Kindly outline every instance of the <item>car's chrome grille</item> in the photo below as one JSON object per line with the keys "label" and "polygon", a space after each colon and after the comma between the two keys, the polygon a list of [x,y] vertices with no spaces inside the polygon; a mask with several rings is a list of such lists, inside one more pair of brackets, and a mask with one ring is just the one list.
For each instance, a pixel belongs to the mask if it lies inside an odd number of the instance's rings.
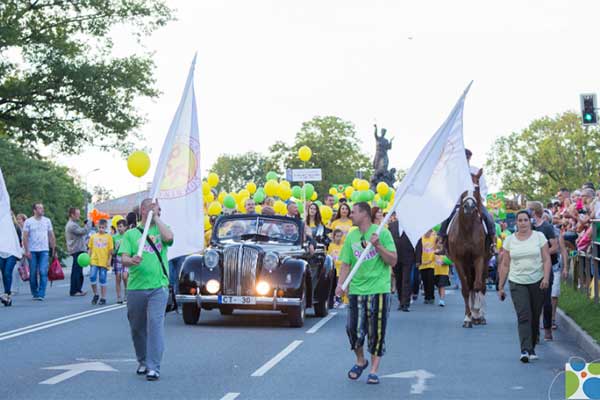
{"label": "car's chrome grille", "polygon": [[241,245],[237,246],[233,245],[225,249],[224,254],[224,283],[223,292],[227,295],[253,295],[256,279],[256,273],[258,257],[258,250],[250,247],[246,247]]}

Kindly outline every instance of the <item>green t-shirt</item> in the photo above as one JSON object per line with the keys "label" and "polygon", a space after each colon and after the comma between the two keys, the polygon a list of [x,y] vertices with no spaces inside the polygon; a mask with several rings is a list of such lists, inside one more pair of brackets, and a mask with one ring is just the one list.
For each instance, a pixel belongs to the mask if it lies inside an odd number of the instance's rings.
{"label": "green t-shirt", "polygon": [[[350,283],[349,294],[354,295],[367,295],[385,293],[390,293],[391,289],[391,267],[385,263],[374,247],[365,258],[360,268]],[[368,244],[371,236],[377,230],[378,226],[373,224],[364,235],[357,229],[351,230],[346,237],[339,258],[344,263],[350,265],[352,269],[363,251],[361,240]],[[389,230],[384,228],[379,235],[381,245],[386,249],[395,252],[396,250],[392,236]]]}
{"label": "green t-shirt", "polygon": [[118,251],[120,247],[121,242],[124,236],[124,234],[120,234],[116,233],[118,234],[113,235],[113,240],[115,253],[119,254],[118,253]]}
{"label": "green t-shirt", "polygon": [[[169,284],[168,276],[165,276],[159,260],[149,244],[145,242],[141,263],[137,266],[129,266],[128,290],[144,290],[155,289],[161,287],[167,287]],[[135,256],[138,251],[138,244],[143,234],[136,228],[128,230],[124,235],[119,248],[118,254],[121,255],[125,253],[131,256]],[[167,248],[173,243],[166,243],[162,241],[158,227],[155,225],[151,225],[148,235],[152,240],[160,253],[167,273],[168,275],[168,269]]]}

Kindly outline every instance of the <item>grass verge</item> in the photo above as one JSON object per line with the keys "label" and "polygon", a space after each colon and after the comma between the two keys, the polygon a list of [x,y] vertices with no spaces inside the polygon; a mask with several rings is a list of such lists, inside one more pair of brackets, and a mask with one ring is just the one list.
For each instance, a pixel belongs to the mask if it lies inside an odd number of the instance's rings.
{"label": "grass verge", "polygon": [[595,304],[584,294],[572,289],[574,287],[561,283],[561,293],[559,299],[559,307],[583,329],[600,344],[600,304]]}

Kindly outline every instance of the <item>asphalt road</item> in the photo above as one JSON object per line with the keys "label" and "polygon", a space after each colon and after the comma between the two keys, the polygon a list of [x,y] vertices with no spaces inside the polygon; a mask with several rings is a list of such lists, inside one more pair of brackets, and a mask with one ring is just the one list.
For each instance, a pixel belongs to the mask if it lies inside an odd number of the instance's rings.
{"label": "asphalt road", "polygon": [[[488,326],[461,329],[463,306],[459,292],[449,292],[446,308],[424,304],[420,298],[409,313],[391,311],[387,337],[387,351],[380,368],[381,385],[366,385],[366,374],[357,381],[350,381],[345,374],[354,362],[345,333],[346,310],[340,310],[323,324],[321,319],[309,317],[304,328],[290,328],[281,314],[236,312],[231,316],[221,316],[218,311],[203,312],[198,326],[184,326],[181,316],[173,313],[167,316],[167,341],[160,382],[149,382],[135,375],[136,364],[124,307],[115,305],[114,286],[111,281],[108,306],[91,306],[91,297],[70,298],[66,281],[49,288],[46,302],[32,302],[27,286],[22,285],[12,307],[0,307],[0,399],[165,399],[169,398],[220,399],[488,399],[564,399],[564,384],[561,372],[571,356],[589,357],[558,329],[554,342],[542,343],[538,349],[539,360],[527,365],[520,363],[515,317],[511,302],[500,303],[493,292],[488,293]],[[63,369],[48,368],[69,366]]]}

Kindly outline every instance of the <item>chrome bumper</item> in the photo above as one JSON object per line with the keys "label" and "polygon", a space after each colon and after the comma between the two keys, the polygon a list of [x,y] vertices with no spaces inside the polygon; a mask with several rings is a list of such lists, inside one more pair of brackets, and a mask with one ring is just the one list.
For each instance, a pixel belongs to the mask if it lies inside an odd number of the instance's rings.
{"label": "chrome bumper", "polygon": [[[244,307],[250,307],[253,305],[283,306],[301,306],[301,299],[297,298],[273,297],[258,297],[253,297],[255,300],[255,304],[249,305],[244,305]],[[200,304],[203,303],[218,304],[218,295],[185,295],[179,294],[175,296],[178,303],[196,303]],[[238,306],[232,304],[233,307]]]}

